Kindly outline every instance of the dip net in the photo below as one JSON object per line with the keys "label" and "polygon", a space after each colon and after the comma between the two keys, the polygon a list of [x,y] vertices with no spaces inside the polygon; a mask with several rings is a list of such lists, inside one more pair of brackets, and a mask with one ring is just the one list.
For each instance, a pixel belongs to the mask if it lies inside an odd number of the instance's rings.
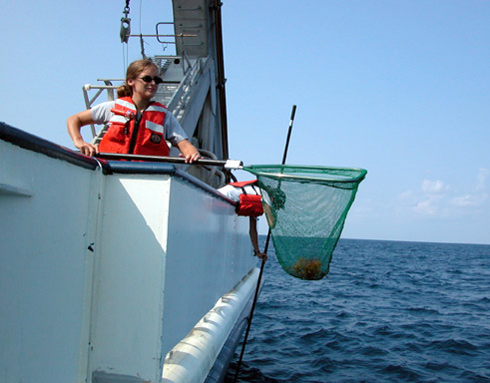
{"label": "dip net", "polygon": [[261,193],[264,210],[278,261],[286,272],[295,277],[308,280],[317,280],[323,278],[328,272],[332,255],[341,234],[348,211],[354,200],[359,185],[367,173],[365,169],[279,165],[253,165],[243,168],[257,177]]}

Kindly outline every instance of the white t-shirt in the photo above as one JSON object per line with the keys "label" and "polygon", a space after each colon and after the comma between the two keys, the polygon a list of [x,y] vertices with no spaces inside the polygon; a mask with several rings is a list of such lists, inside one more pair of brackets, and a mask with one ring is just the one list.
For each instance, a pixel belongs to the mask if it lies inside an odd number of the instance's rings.
{"label": "white t-shirt", "polygon": [[[165,139],[169,141],[172,145],[176,145],[179,142],[185,139],[188,139],[188,137],[184,131],[180,124],[173,114],[167,111],[164,122],[164,131]],[[97,105],[91,108],[91,112],[92,118],[95,124],[106,124],[110,121],[114,114],[111,110],[115,105],[115,101],[108,101]]]}
{"label": "white t-shirt", "polygon": [[[240,195],[244,193],[242,189],[243,188],[230,185],[226,185],[222,187],[217,190],[228,198],[236,202],[240,201]],[[252,195],[256,194],[260,195],[260,191],[258,187],[256,186],[248,185],[244,187],[246,194],[252,194]]]}

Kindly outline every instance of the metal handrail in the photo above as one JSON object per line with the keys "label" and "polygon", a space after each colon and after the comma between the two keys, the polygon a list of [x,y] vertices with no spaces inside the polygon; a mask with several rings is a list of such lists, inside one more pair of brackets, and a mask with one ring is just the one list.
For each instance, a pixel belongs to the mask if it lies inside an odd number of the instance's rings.
{"label": "metal handrail", "polygon": [[194,85],[197,81],[199,76],[209,64],[210,60],[209,57],[203,59],[201,58],[197,59],[195,63],[188,69],[186,75],[185,75],[167,106],[170,111],[179,119],[182,117],[182,113],[186,106],[191,96]]}
{"label": "metal handrail", "polygon": [[[107,91],[107,95],[108,101],[114,101],[115,97],[114,96],[114,90],[119,87],[112,85],[112,81],[125,81],[118,79],[98,79],[98,81],[104,81],[105,85],[96,85],[86,84],[82,87],[86,108],[90,109],[94,103],[103,92],[105,90]],[[93,139],[97,134],[94,124],[90,124]],[[91,90],[98,90],[96,94],[90,99],[88,93]]]}

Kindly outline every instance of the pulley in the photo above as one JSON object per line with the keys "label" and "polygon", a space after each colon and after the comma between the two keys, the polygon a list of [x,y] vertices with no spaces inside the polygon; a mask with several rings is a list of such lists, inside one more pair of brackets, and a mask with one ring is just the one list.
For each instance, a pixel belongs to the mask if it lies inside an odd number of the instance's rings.
{"label": "pulley", "polygon": [[120,33],[121,43],[128,43],[131,31],[130,25],[131,19],[126,17],[122,17],[124,18],[121,18],[121,26]]}
{"label": "pulley", "polygon": [[131,30],[130,25],[131,20],[128,16],[130,11],[129,2],[131,0],[126,0],[126,5],[123,11],[123,12],[125,16],[121,18],[121,25],[120,34],[121,42],[124,43],[128,43],[130,35]]}

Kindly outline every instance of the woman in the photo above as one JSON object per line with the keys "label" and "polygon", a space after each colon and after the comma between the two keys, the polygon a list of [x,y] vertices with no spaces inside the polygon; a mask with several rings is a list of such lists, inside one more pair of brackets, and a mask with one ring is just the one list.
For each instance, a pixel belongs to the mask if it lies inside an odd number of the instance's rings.
{"label": "woman", "polygon": [[[116,101],[102,103],[68,118],[67,127],[74,144],[84,155],[92,156],[99,152],[106,152],[168,156],[169,150],[166,140],[168,140],[179,149],[186,163],[192,163],[201,157],[197,149],[191,144],[182,128],[174,116],[160,103],[152,101],[162,80],[158,75],[159,71],[157,66],[149,59],[134,61],[127,69],[125,84],[118,89],[118,97]],[[81,132],[81,127],[90,124],[110,124],[99,146],[84,141]]]}
{"label": "woman", "polygon": [[[233,201],[237,203],[237,215],[249,216],[249,234],[254,251],[254,255],[265,261],[268,259],[267,254],[260,251],[259,247],[257,225],[258,216],[263,215],[263,209],[259,190],[256,179],[251,181],[233,182],[218,189],[218,191]],[[252,197],[252,198],[242,198],[245,196]]]}

